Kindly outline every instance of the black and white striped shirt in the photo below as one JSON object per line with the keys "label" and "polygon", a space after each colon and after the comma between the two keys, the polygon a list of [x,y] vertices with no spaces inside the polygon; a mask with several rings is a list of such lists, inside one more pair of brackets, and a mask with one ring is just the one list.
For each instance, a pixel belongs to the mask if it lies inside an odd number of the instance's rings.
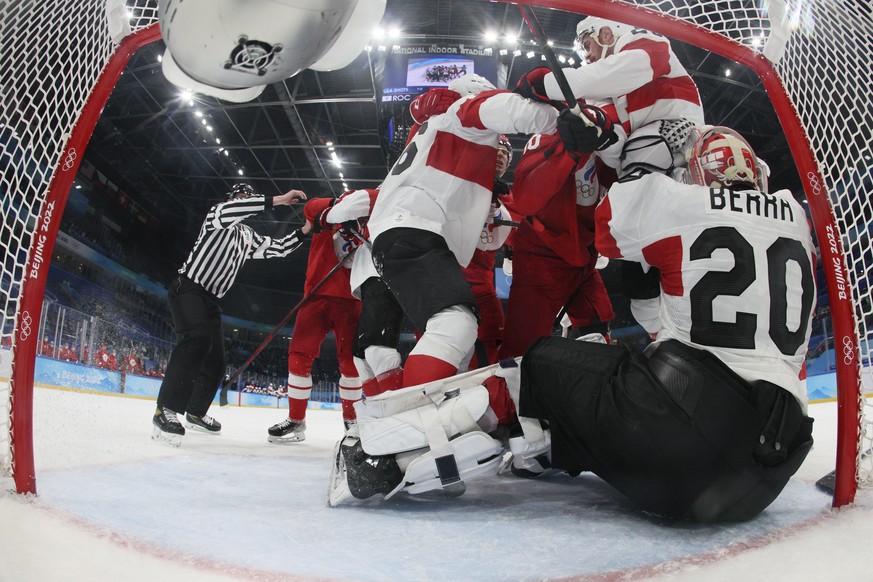
{"label": "black and white striped shirt", "polygon": [[212,207],[202,225],[195,245],[179,272],[219,298],[226,294],[232,285],[241,267],[248,258],[261,259],[283,257],[294,251],[302,244],[303,235],[298,228],[283,238],[275,239],[261,235],[246,225],[240,224],[244,219],[272,207],[272,197],[254,196],[249,198],[224,202]]}

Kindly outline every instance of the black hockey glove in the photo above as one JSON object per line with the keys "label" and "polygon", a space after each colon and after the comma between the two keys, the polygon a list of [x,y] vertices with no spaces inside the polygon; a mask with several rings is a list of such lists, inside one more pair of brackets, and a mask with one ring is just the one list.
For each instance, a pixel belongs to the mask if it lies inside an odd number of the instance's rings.
{"label": "black hockey glove", "polygon": [[327,221],[327,216],[334,204],[334,201],[332,200],[329,205],[320,212],[313,223],[312,233],[317,233],[323,230],[331,229],[333,225]]}
{"label": "black hockey glove", "polygon": [[341,224],[339,230],[340,235],[345,241],[350,243],[355,248],[361,244],[362,232],[364,227],[360,220],[350,220]]}
{"label": "black hockey glove", "polygon": [[568,109],[564,109],[558,116],[557,127],[561,140],[570,156],[577,160],[581,159],[583,154],[604,149],[617,142],[618,137],[612,127],[612,123],[606,116],[602,109],[589,105],[582,105],[581,114],[577,114]]}
{"label": "black hockey glove", "polygon": [[500,200],[499,196],[504,196],[509,194],[510,190],[508,185],[499,178],[495,178],[492,191],[492,202],[496,202]]}

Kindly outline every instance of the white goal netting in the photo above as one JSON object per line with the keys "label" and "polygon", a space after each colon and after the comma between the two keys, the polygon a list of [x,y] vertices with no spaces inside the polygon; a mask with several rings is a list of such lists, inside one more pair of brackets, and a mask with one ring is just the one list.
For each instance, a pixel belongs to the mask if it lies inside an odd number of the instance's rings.
{"label": "white goal netting", "polygon": [[[723,55],[741,61],[760,73],[770,95],[778,99],[773,82],[789,97],[778,110],[795,158],[809,158],[798,162],[821,246],[835,324],[834,341],[844,396],[858,416],[843,429],[841,459],[851,458],[851,469],[859,468],[847,501],[854,495],[854,484],[871,481],[873,465],[864,467],[859,453],[873,446],[864,414],[862,379],[869,379],[873,318],[869,275],[872,264],[873,207],[870,200],[873,162],[871,96],[873,92],[873,53],[869,45],[873,30],[870,3],[859,0],[636,0],[537,0],[531,4],[627,21],[711,50],[715,42]],[[16,353],[12,368],[0,365],[0,474],[32,470],[32,459],[17,458],[15,451],[30,451],[29,419],[32,378],[20,370],[33,367],[35,352],[32,348],[44,281],[44,233],[56,232],[66,195],[51,187],[59,173],[78,165],[76,149],[70,147],[70,138],[117,47],[110,36],[119,22],[108,24],[106,3],[99,0],[22,0],[0,4],[0,33],[4,58],[0,78],[0,157],[2,197],[0,249],[4,256],[0,302],[3,308],[2,363]],[[124,18],[134,33],[157,22],[157,0],[127,0]],[[760,55],[767,46],[768,56],[781,56],[771,68]],[[786,113],[785,103],[793,103],[797,115]]]}

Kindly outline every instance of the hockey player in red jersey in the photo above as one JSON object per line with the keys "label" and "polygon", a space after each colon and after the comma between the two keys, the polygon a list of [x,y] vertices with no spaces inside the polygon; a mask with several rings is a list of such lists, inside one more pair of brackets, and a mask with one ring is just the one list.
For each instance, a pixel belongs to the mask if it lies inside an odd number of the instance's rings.
{"label": "hockey player in red jersey", "polygon": [[[804,209],[787,190],[768,195],[766,177],[749,145],[731,129],[718,127],[693,132],[685,153],[690,165],[683,184],[657,172],[613,186],[596,211],[597,247],[605,256],[659,267],[662,287],[661,331],[643,355],[621,347],[548,336],[537,341],[515,367],[510,360],[496,370],[509,387],[500,395],[478,384],[482,374],[455,379],[450,386],[434,385],[360,406],[360,440],[343,453],[332,478],[331,502],[406,491],[413,494],[440,488],[460,491],[458,481],[496,472],[503,444],[486,434],[517,405],[523,434],[508,440],[514,456],[528,461],[528,468],[594,472],[649,514],[701,522],[727,522],[751,520],[770,505],[802,463],[812,445],[812,419],[808,417],[804,364],[815,300],[815,248]],[[344,461],[367,471],[344,472]]]}
{"label": "hockey player in red jersey", "polygon": [[468,356],[470,369],[482,367],[496,362],[498,349],[503,338],[505,317],[502,304],[497,294],[494,278],[496,255],[499,248],[512,231],[508,226],[494,226],[494,220],[513,220],[503,202],[508,196],[509,188],[500,178],[505,174],[512,160],[512,146],[507,136],[501,134],[498,145],[498,155],[492,197],[491,224],[486,224],[480,236],[483,245],[477,247],[470,262],[463,270],[465,278],[469,282],[477,304],[480,319],[473,351]]}
{"label": "hockey player in red jersey", "polygon": [[[476,74],[468,74],[452,82],[448,88],[463,95],[444,114],[433,117],[423,124],[385,179],[369,222],[375,266],[406,314],[423,334],[405,362],[403,385],[410,386],[453,375],[475,340],[477,327],[476,302],[459,266],[468,265],[478,241],[481,228],[489,216],[498,138],[501,133],[553,133],[558,127],[558,111],[547,105],[526,100],[514,93],[496,90],[490,82]],[[601,132],[586,125],[579,116],[567,115],[560,122],[589,133],[591,150],[601,146]]]}
{"label": "hockey player in red jersey", "polygon": [[[305,417],[312,386],[311,370],[313,361],[319,354],[321,346],[329,331],[334,331],[340,373],[339,388],[343,419],[347,429],[355,420],[354,403],[361,398],[361,385],[352,355],[352,348],[361,305],[352,295],[350,288],[350,268],[342,268],[329,278],[298,311],[288,349],[288,372],[287,391],[289,410],[287,418],[268,429],[268,441],[273,442],[297,442],[305,439]],[[307,202],[304,208],[304,232],[312,231],[304,290],[305,295],[313,294],[313,289],[337,264],[339,257],[346,255],[350,249],[348,242],[332,229],[322,229],[318,223],[318,216],[335,202],[333,198],[316,198]]]}
{"label": "hockey player in red jersey", "polygon": [[557,135],[534,135],[529,141],[514,174],[510,210],[525,217],[512,238],[513,279],[509,295],[505,336],[498,353],[499,359],[521,356],[536,338],[551,335],[555,318],[564,306],[569,317],[576,322],[583,321],[591,325],[581,333],[596,332],[607,334],[607,323],[613,318],[613,309],[607,292],[596,266],[597,254],[594,246],[594,209],[605,189],[597,170],[599,165],[593,155],[570,155]]}
{"label": "hockey player in red jersey", "polygon": [[[618,144],[598,154],[609,166],[620,170],[620,176],[655,171],[669,173],[673,167],[684,165],[681,150],[691,128],[704,125],[704,115],[697,87],[672,50],[666,37],[641,29],[596,17],[588,17],[578,23],[576,44],[582,57],[587,59],[588,65],[577,68],[564,68],[563,72],[576,98],[596,102],[607,102],[614,105],[620,123],[616,129],[620,139]],[[547,68],[537,68],[521,79],[526,87],[522,95],[545,99],[565,99],[554,74]]]}
{"label": "hockey player in red jersey", "polygon": [[359,234],[367,242],[358,247],[351,266],[351,290],[353,295],[361,301],[360,313],[353,348],[354,360],[362,385],[363,394],[368,397],[401,387],[403,369],[398,349],[403,312],[393,295],[379,276],[373,264],[368,230],[365,224],[379,194],[378,189],[364,189],[346,193],[329,209],[321,214],[320,220],[323,225],[340,225],[341,231],[354,240]]}

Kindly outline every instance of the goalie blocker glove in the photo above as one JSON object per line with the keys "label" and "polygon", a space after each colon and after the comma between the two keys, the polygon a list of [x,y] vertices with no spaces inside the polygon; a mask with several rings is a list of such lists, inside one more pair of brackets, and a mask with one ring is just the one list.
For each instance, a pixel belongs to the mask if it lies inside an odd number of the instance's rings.
{"label": "goalie blocker glove", "polygon": [[566,150],[574,159],[580,159],[583,154],[605,149],[616,143],[618,139],[610,121],[603,110],[595,106],[580,103],[581,110],[578,114],[568,109],[562,110],[557,119],[557,129]]}

